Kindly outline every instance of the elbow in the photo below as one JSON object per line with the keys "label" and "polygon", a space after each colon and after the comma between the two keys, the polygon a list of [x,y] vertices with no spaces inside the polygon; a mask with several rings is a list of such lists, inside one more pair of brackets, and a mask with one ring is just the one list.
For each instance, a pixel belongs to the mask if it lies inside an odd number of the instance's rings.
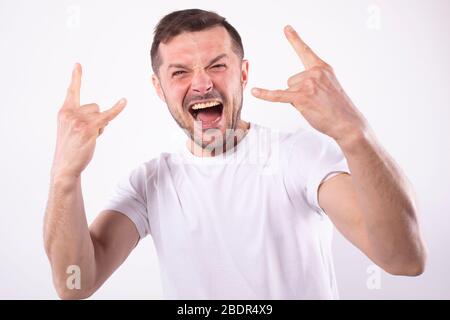
{"label": "elbow", "polygon": [[58,296],[61,300],[81,300],[86,299],[93,295],[96,290],[87,287],[87,283],[83,283],[77,288],[67,284],[66,279],[54,279],[54,285],[56,292]]}
{"label": "elbow", "polygon": [[84,295],[79,293],[73,292],[66,290],[57,290],[58,297],[62,300],[81,300],[86,298],[88,297]]}
{"label": "elbow", "polygon": [[421,275],[425,272],[426,266],[426,259],[427,261],[425,250],[419,254],[416,254],[411,257],[411,256],[404,258],[397,262],[390,265],[383,269],[391,275],[402,276],[416,277]]}
{"label": "elbow", "polygon": [[58,296],[61,300],[81,300],[89,298],[93,293],[92,291],[88,291],[77,289],[57,288],[56,287],[56,291]]}
{"label": "elbow", "polygon": [[399,276],[404,276],[415,277],[419,276],[423,274],[425,270],[425,263],[421,261],[417,261],[417,262],[410,263],[406,265],[392,267],[384,268],[385,271],[392,275]]}
{"label": "elbow", "polygon": [[416,231],[413,236],[411,236],[409,241],[403,241],[402,245],[392,246],[395,250],[390,251],[389,258],[385,260],[387,267],[385,271],[393,275],[416,277],[421,275],[425,272],[427,260],[428,251],[426,246],[419,231]]}

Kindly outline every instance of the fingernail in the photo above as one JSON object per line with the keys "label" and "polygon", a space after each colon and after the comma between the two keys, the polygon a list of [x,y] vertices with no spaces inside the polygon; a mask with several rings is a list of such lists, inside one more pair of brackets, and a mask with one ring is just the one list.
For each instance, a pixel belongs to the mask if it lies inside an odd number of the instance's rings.
{"label": "fingernail", "polygon": [[287,25],[286,28],[287,31],[292,32],[294,31],[293,27],[291,25]]}
{"label": "fingernail", "polygon": [[257,95],[259,95],[260,91],[259,89],[255,88],[254,88],[251,90],[252,94]]}
{"label": "fingernail", "polygon": [[119,101],[119,104],[122,105],[126,103],[126,99],[125,98],[121,98]]}

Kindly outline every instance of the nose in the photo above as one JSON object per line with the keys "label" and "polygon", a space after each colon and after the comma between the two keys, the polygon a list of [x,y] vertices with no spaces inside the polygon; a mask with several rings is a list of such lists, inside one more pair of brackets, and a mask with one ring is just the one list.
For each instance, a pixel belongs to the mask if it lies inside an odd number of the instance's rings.
{"label": "nose", "polygon": [[207,73],[203,70],[195,73],[192,79],[191,88],[192,92],[197,95],[204,95],[208,93],[212,90],[213,86],[212,80],[211,79]]}

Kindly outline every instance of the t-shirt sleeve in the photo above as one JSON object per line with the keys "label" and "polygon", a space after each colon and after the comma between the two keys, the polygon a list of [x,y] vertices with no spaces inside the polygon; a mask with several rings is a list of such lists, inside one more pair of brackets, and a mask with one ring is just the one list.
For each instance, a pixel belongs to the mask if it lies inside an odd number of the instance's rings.
{"label": "t-shirt sleeve", "polygon": [[115,210],[127,216],[135,225],[141,239],[148,235],[150,233],[150,229],[147,206],[146,181],[146,166],[143,164],[131,171],[129,175],[121,179],[115,187],[115,188],[103,207],[104,210]]}
{"label": "t-shirt sleeve", "polygon": [[307,131],[299,131],[293,134],[292,141],[288,158],[288,177],[296,195],[303,197],[311,208],[319,214],[325,214],[318,201],[318,191],[321,183],[340,173],[350,173],[347,162],[340,148],[333,139],[316,131],[309,130]]}

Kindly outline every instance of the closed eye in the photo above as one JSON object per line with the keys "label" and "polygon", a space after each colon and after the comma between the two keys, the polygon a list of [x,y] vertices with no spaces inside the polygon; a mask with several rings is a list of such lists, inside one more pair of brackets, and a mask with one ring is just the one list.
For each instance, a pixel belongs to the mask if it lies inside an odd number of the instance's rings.
{"label": "closed eye", "polygon": [[185,73],[187,72],[183,70],[179,70],[177,71],[176,71],[172,73],[172,77],[178,76],[184,73]]}
{"label": "closed eye", "polygon": [[224,68],[227,66],[224,64],[215,64],[217,65],[213,65],[211,68],[217,69]]}

